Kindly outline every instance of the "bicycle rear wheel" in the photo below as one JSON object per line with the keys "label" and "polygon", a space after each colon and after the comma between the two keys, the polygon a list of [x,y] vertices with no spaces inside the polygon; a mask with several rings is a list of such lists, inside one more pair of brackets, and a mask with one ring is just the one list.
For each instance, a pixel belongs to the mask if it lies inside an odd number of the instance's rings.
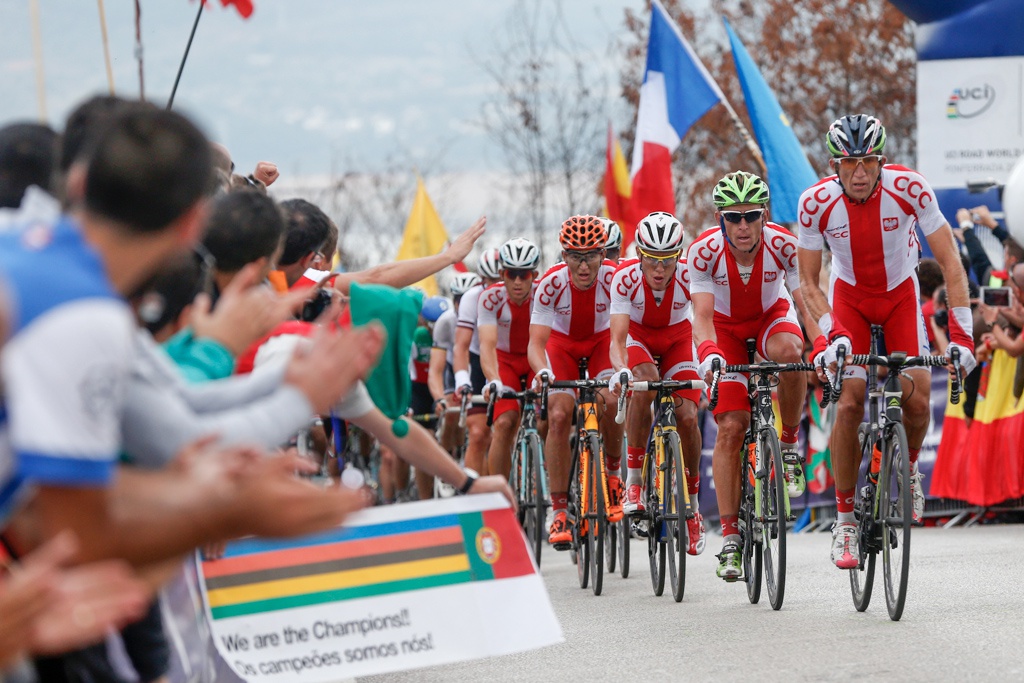
{"label": "bicycle rear wheel", "polygon": [[652,447],[647,454],[646,499],[645,503],[647,520],[649,524],[647,536],[650,571],[653,589],[656,596],[661,596],[664,591],[666,572],[666,545],[661,542],[662,532],[662,520],[660,514],[662,492],[660,486],[661,478],[656,456]]}
{"label": "bicycle rear wheel", "polygon": [[912,521],[912,498],[910,488],[909,452],[905,430],[901,423],[892,423],[885,443],[879,483],[882,532],[882,546],[884,579],[887,609],[891,620],[900,620],[905,604],[909,570],[910,540]]}
{"label": "bicycle rear wheel", "polygon": [[674,601],[681,602],[685,591],[686,559],[688,547],[688,529],[686,521],[688,512],[685,501],[684,487],[686,483],[685,473],[682,464],[679,435],[676,431],[665,431],[664,435],[665,451],[665,471],[662,478],[663,486],[662,500],[666,517],[664,543],[667,548],[669,575]]}
{"label": "bicycle rear wheel", "polygon": [[580,588],[587,588],[589,581],[589,575],[590,561],[587,552],[589,548],[587,541],[588,534],[584,532],[587,522],[585,515],[586,509],[583,499],[583,480],[584,474],[580,465],[580,453],[574,449],[568,495],[568,503],[572,541],[571,553],[573,562],[577,565],[578,577]]}
{"label": "bicycle rear wheel", "polygon": [[786,503],[787,490],[779,441],[774,429],[770,428],[761,430],[758,437],[762,465],[765,475],[760,481],[762,489],[760,517],[762,526],[764,579],[767,586],[770,604],[774,610],[780,610],[784,599],[786,572],[786,534],[787,530]]}
{"label": "bicycle rear wheel", "polygon": [[[623,515],[622,520],[617,524],[618,530],[618,545],[617,543],[619,571],[622,578],[628,578],[630,566],[630,555],[631,521],[629,515]],[[626,448],[626,442],[623,438],[623,451],[621,459],[620,475],[621,481],[625,483],[627,480],[628,469],[627,465],[628,459]],[[613,571],[610,567],[609,571]]]}
{"label": "bicycle rear wheel", "polygon": [[525,439],[525,445],[524,461],[527,471],[525,492],[521,504],[525,509],[524,517],[526,534],[537,566],[541,564],[542,549],[546,540],[546,526],[547,501],[544,495],[543,477],[544,475],[541,456],[542,445],[537,433],[529,433]]}
{"label": "bicycle rear wheel", "polygon": [[590,481],[589,493],[587,538],[590,545],[589,551],[591,562],[591,585],[595,596],[602,593],[605,553],[604,546],[608,525],[606,514],[607,507],[605,498],[606,490],[601,477],[601,465],[604,456],[602,444],[599,437],[592,435],[588,437]]}
{"label": "bicycle rear wheel", "polygon": [[[855,513],[857,518],[860,558],[859,567],[849,570],[851,591],[855,608],[862,613],[869,606],[872,595],[877,550],[873,547],[874,522],[873,515],[874,487],[867,486],[867,496],[863,492],[856,498]],[[870,436],[870,427],[864,422],[858,430],[862,447],[861,463],[871,454],[873,442]]]}

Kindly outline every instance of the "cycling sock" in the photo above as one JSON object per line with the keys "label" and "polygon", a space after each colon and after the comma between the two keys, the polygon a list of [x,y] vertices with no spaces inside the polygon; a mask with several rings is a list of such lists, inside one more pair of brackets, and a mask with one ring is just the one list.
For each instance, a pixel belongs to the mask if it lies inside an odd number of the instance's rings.
{"label": "cycling sock", "polygon": [[568,501],[567,492],[552,492],[551,496],[552,502],[552,511],[566,510]]}
{"label": "cycling sock", "polygon": [[909,462],[911,466],[916,465],[919,455],[920,448],[909,448]]}
{"label": "cycling sock", "polygon": [[837,487],[836,492],[837,514],[838,522],[842,523],[851,522],[855,522],[854,509],[855,489],[839,490]]}
{"label": "cycling sock", "polygon": [[723,539],[723,545],[733,544],[737,546],[741,545],[741,536],[737,533],[726,535]]}
{"label": "cycling sock", "polygon": [[723,535],[726,538],[733,535],[738,537],[739,533],[738,518],[738,514],[731,515],[721,515],[721,523]]}
{"label": "cycling sock", "polygon": [[690,507],[692,511],[699,511],[699,503],[698,499],[700,479],[699,474],[695,476],[691,476],[688,469],[686,472],[687,487],[690,500]]}
{"label": "cycling sock", "polygon": [[627,467],[631,470],[635,469],[639,471],[642,469],[646,449],[642,447],[637,447],[629,446],[627,449]]}
{"label": "cycling sock", "polygon": [[618,476],[621,468],[621,455],[613,457],[607,454],[605,456],[605,465],[608,476]]}
{"label": "cycling sock", "polygon": [[782,425],[782,432],[780,436],[780,441],[784,444],[794,445],[798,443],[799,429],[799,425],[793,426]]}

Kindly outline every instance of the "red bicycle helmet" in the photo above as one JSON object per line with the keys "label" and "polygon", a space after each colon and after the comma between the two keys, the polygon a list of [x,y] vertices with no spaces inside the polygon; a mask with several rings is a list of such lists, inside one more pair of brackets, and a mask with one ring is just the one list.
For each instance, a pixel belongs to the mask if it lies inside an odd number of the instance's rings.
{"label": "red bicycle helmet", "polygon": [[587,215],[577,215],[569,218],[562,225],[559,235],[559,242],[564,250],[577,251],[589,251],[606,248],[607,234],[603,223],[599,217]]}

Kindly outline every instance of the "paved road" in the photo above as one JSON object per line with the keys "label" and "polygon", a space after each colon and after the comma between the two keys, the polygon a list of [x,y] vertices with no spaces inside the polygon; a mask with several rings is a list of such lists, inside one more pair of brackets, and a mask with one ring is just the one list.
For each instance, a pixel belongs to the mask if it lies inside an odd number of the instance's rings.
{"label": "paved road", "polygon": [[688,563],[686,595],[682,603],[674,603],[669,590],[660,598],[653,595],[647,570],[645,544],[633,540],[633,574],[627,579],[607,576],[602,597],[578,588],[575,568],[564,554],[546,553],[542,571],[565,636],[565,643],[542,650],[469,663],[360,680],[377,682],[540,681],[720,681],[751,680],[756,655],[758,681],[944,681],[1024,681],[1024,526],[1006,525],[958,529],[915,529],[907,606],[901,622],[891,622],[886,612],[879,565],[872,604],[864,614],[854,611],[847,575],[828,564],[828,534],[790,536],[789,578],[783,610],[772,611],[763,592],[761,605],[749,605],[743,584],[726,584],[713,575],[720,536],[709,537],[709,550]]}

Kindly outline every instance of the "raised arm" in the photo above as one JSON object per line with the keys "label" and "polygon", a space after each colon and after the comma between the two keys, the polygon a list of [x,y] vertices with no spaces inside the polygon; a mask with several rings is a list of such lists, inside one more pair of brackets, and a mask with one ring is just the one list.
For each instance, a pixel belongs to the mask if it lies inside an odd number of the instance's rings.
{"label": "raised arm", "polygon": [[411,285],[465,259],[478,239],[485,231],[486,217],[481,217],[468,229],[464,232],[446,249],[441,253],[431,256],[382,264],[366,270],[352,273],[342,273],[337,276],[334,286],[337,291],[347,296],[352,282],[382,284],[397,288]]}

